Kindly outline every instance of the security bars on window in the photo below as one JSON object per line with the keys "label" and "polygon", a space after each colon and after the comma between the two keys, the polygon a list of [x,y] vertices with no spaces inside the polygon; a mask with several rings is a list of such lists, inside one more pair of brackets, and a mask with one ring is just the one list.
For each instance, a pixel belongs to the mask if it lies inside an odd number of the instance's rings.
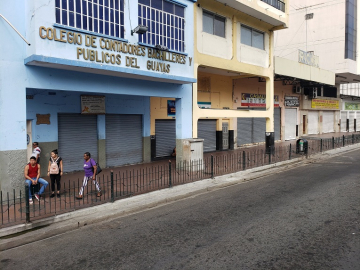
{"label": "security bars on window", "polygon": [[56,23],[66,26],[74,27],[80,29],[93,32],[111,36],[120,38],[124,38],[124,0],[55,0],[56,14]]}
{"label": "security bars on window", "polygon": [[[142,25],[146,25],[149,29],[147,33],[139,36],[139,42],[151,45],[162,45],[167,47],[168,49],[177,51],[184,52],[184,26],[185,22],[184,17],[184,8],[175,4],[163,1],[156,0],[162,8],[152,7],[146,4],[139,3],[138,8],[138,23]],[[172,11],[167,9],[165,5],[169,6],[172,5]]]}

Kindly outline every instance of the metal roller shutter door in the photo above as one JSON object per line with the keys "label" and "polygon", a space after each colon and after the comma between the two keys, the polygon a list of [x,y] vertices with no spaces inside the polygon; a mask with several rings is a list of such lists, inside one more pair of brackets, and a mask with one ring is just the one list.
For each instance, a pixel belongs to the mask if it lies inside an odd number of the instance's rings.
{"label": "metal roller shutter door", "polygon": [[142,140],[142,115],[115,115],[108,114],[106,117],[106,161],[107,167],[113,166],[117,166],[126,164],[130,164],[142,162],[143,143]]}
{"label": "metal roller shutter door", "polygon": [[[280,140],[281,138],[281,108],[277,107],[275,108],[274,109],[274,126],[275,136],[275,140]],[[264,136],[265,138],[265,135]]]}
{"label": "metal roller shutter door", "polygon": [[198,123],[198,138],[204,139],[204,152],[216,151],[216,120],[199,120]]}
{"label": "metal roller shutter door", "polygon": [[318,113],[317,111],[315,112],[308,112],[308,134],[318,134]]}
{"label": "metal roller shutter door", "polygon": [[297,109],[291,108],[293,109],[288,108],[290,109],[285,109],[285,140],[291,140],[296,139],[296,133],[297,115]]}
{"label": "metal roller shutter door", "polygon": [[64,172],[78,171],[83,169],[83,156],[85,152],[90,152],[93,159],[97,161],[98,155],[97,120],[97,115],[65,114],[58,114],[58,136],[59,154],[63,159]]}
{"label": "metal roller shutter door", "polygon": [[334,112],[324,111],[323,112],[323,124],[322,122],[323,128],[323,133],[327,133],[334,132]]}
{"label": "metal roller shutter door", "polygon": [[159,157],[171,156],[173,150],[176,145],[176,124],[175,120],[156,120],[155,123],[156,146],[156,156]]}
{"label": "metal roller shutter door", "polygon": [[346,131],[347,116],[347,111],[341,111],[341,132],[346,132],[347,130]]}
{"label": "metal roller shutter door", "polygon": [[355,111],[349,111],[349,132],[353,132],[355,130],[354,123],[355,115]]}
{"label": "metal roller shutter door", "polygon": [[237,118],[237,142],[238,146],[252,143],[252,118]]}
{"label": "metal roller shutter door", "polygon": [[253,137],[252,142],[254,143],[265,142],[266,123],[266,119],[264,118],[253,118]]}

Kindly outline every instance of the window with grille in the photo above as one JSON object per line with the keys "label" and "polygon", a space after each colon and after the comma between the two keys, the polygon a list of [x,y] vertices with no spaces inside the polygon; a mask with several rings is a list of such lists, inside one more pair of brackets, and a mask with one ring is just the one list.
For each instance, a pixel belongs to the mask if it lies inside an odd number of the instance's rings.
{"label": "window with grille", "polygon": [[66,26],[74,27],[80,29],[106,35],[120,38],[124,38],[124,0],[55,0],[56,19],[56,23]]}
{"label": "window with grille", "polygon": [[181,52],[185,52],[185,33],[184,29],[185,23],[185,7],[181,5],[164,0],[139,0],[138,5],[138,22],[140,25],[144,25],[148,27],[148,32],[139,36],[139,42],[151,45],[162,45],[167,47],[168,49]]}
{"label": "window with grille", "polygon": [[264,33],[258,31],[249,27],[241,25],[241,43],[246,45],[254,47],[260,49],[264,50]]}

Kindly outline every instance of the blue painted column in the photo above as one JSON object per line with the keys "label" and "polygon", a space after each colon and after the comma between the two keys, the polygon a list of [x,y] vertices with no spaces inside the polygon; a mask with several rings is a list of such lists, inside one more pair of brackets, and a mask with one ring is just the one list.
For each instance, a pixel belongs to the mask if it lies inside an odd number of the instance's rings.
{"label": "blue painted column", "polygon": [[180,98],[176,98],[175,102],[176,110],[176,163],[181,166],[185,163],[189,162],[191,159],[191,148],[190,141],[192,138],[192,85],[182,85],[181,88],[182,88],[183,96]]}
{"label": "blue painted column", "polygon": [[[24,178],[23,173],[27,158],[26,121],[26,73],[24,63],[25,48],[28,46],[14,30],[0,17],[0,31],[1,35],[0,44],[0,139],[0,188],[3,192],[10,191],[14,188],[24,188]],[[25,37],[25,15],[23,9],[25,2],[21,0],[17,1],[17,8],[14,8],[13,1],[7,0],[0,0],[0,11],[3,16],[8,19],[21,34]]]}

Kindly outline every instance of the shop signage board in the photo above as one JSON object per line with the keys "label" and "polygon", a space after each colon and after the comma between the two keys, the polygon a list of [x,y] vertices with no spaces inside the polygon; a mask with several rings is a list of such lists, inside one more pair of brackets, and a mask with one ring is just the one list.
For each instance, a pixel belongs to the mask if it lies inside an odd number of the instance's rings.
{"label": "shop signage board", "polygon": [[339,102],[338,100],[334,100],[318,99],[312,99],[311,104],[311,108],[316,109],[330,109],[339,110]]}
{"label": "shop signage board", "polygon": [[295,96],[285,96],[285,98],[284,102],[286,107],[299,107],[299,97]]}
{"label": "shop signage board", "polygon": [[81,114],[104,114],[106,113],[105,106],[105,96],[87,95],[82,95],[81,98]]}
{"label": "shop signage board", "polygon": [[176,113],[175,100],[167,100],[167,115],[170,117],[175,117]]}
{"label": "shop signage board", "polygon": [[204,109],[212,108],[211,107],[211,102],[198,102],[198,107]]}
{"label": "shop signage board", "polygon": [[[145,70],[165,74],[176,73],[176,69],[182,69],[185,65],[191,67],[193,62],[193,58],[181,53],[157,49],[150,46],[146,46],[139,44],[131,44],[126,41],[112,38],[107,36],[102,36],[87,34],[64,28],[63,26],[56,25],[56,27],[51,27],[39,26],[39,36],[41,39],[52,43],[55,42],[64,44],[64,46],[57,45],[57,52],[61,53],[59,49],[66,50],[68,49],[71,53],[71,60],[77,60],[95,63],[103,65],[118,66],[138,70]],[[189,72],[193,69],[189,68]]]}
{"label": "shop signage board", "polygon": [[345,110],[360,110],[360,103],[347,103],[346,101],[345,106]]}
{"label": "shop signage board", "polygon": [[319,68],[319,57],[313,54],[313,52],[307,52],[300,50],[298,52],[298,62],[301,63],[311,66],[313,66]]}
{"label": "shop signage board", "polygon": [[[264,94],[258,94],[242,93],[241,96],[241,106],[254,107],[266,107],[266,95]],[[279,107],[279,96],[275,95],[274,98],[274,107]]]}

